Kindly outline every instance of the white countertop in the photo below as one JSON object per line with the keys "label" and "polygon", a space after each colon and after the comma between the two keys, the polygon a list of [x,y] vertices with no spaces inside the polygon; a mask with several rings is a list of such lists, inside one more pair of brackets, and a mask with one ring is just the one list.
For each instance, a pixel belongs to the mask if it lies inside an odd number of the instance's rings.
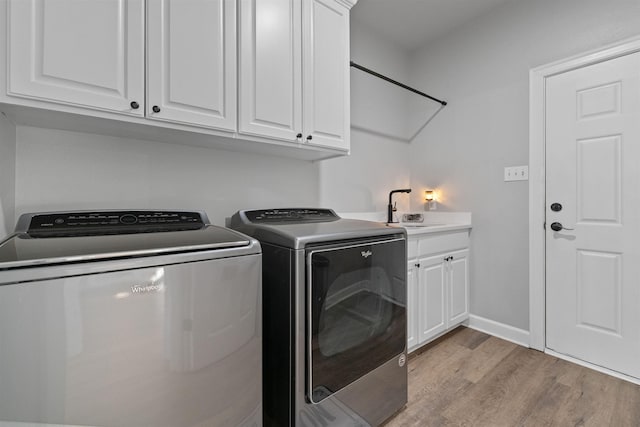
{"label": "white countertop", "polygon": [[[412,213],[419,213],[423,215],[424,221],[420,223],[401,222],[388,224],[389,226],[405,228],[408,236],[413,236],[417,235],[441,232],[468,229],[472,228],[471,217],[471,213],[467,212],[436,212],[426,211],[424,212],[397,212],[393,215],[398,218],[402,218],[403,214]],[[342,218],[366,220],[370,221],[386,223],[386,212],[345,212],[337,214]]]}

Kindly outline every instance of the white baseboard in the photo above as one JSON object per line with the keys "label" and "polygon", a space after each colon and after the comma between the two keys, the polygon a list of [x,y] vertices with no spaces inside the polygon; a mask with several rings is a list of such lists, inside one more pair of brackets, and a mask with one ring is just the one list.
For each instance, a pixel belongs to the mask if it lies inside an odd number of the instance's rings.
{"label": "white baseboard", "polygon": [[470,315],[468,320],[464,324],[469,328],[483,332],[528,348],[530,341],[530,335],[529,331],[524,330],[475,315]]}

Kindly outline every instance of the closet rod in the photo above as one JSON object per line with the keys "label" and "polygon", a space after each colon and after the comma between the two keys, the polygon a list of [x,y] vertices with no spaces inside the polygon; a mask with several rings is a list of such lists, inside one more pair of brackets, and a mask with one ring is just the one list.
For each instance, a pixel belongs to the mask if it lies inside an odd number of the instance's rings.
{"label": "closet rod", "polygon": [[391,83],[401,87],[412,92],[422,96],[439,103],[443,106],[447,106],[447,102],[436,98],[418,90],[385,76],[365,67],[358,64],[350,60],[350,66],[355,68]]}

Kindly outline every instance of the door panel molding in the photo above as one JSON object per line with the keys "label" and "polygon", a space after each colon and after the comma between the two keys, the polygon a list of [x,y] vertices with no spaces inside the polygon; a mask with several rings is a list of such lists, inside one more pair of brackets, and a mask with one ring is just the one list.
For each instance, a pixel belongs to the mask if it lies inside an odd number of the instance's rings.
{"label": "door panel molding", "polygon": [[[613,59],[640,51],[640,37],[633,37],[611,45],[538,67],[530,70],[530,84],[529,91],[530,107],[529,120],[530,124],[529,145],[529,168],[530,172],[529,187],[529,267],[530,347],[541,351],[545,351],[545,231],[544,227],[546,202],[545,183],[545,95],[547,78],[569,71]],[[598,115],[606,112],[597,112]]]}

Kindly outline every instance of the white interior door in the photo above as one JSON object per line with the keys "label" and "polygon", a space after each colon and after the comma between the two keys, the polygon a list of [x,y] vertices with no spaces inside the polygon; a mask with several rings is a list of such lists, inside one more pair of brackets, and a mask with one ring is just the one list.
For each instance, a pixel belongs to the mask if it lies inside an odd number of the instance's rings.
{"label": "white interior door", "polygon": [[546,348],[640,379],[640,246],[637,241],[640,234],[640,63],[640,52],[549,77],[546,84]]}

